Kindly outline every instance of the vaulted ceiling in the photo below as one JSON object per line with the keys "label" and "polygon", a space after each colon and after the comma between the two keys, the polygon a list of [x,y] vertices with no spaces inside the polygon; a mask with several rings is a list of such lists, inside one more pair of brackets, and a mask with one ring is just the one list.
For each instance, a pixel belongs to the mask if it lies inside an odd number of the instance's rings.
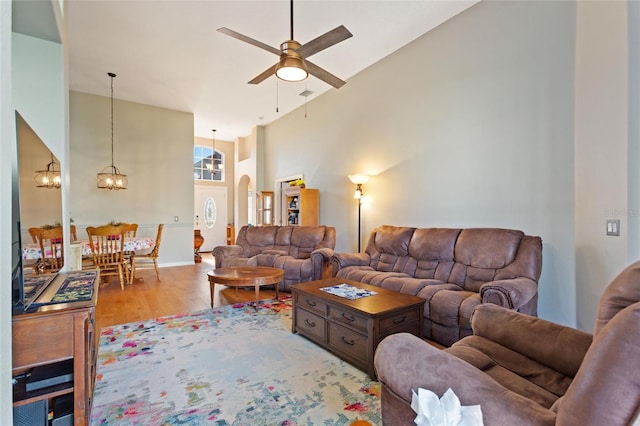
{"label": "vaulted ceiling", "polygon": [[304,91],[313,92],[305,98],[310,100],[328,90],[345,90],[351,77],[477,2],[456,0],[368,1],[296,0],[294,4],[294,38],[303,44],[340,25],[346,26],[354,36],[312,56],[312,61],[348,83],[341,89],[336,89],[312,76],[302,82],[294,83],[279,81],[273,76],[256,86],[246,83],[278,61],[277,55],[219,33],[216,29],[226,27],[276,48],[290,36],[290,1],[148,0],[137,1],[103,0],[84,1],[71,0],[66,3],[66,18],[70,89],[105,96],[110,96],[110,80],[106,73],[113,72],[119,76],[113,81],[115,98],[195,113],[195,136],[210,138],[215,127],[217,139],[230,140],[249,135],[254,126],[269,123],[305,103]]}

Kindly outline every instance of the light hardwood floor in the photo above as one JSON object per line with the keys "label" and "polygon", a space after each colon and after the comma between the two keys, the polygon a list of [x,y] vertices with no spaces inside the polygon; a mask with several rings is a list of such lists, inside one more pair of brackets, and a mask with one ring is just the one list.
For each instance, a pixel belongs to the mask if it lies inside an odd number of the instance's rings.
{"label": "light hardwood floor", "polygon": [[[105,327],[163,316],[196,311],[210,307],[210,288],[206,273],[213,269],[214,263],[211,253],[202,253],[203,261],[194,265],[160,268],[160,274],[161,282],[157,280],[154,270],[142,270],[136,271],[137,277],[142,278],[127,286],[122,291],[116,279],[112,279],[108,285],[100,287],[96,309],[96,330],[98,331]],[[237,296],[235,289],[227,288],[216,284],[216,291],[214,295],[214,306],[218,306],[245,301],[253,301],[256,296],[253,288],[246,290],[239,290]],[[260,299],[266,299],[275,297],[275,291],[267,289],[260,289]]]}

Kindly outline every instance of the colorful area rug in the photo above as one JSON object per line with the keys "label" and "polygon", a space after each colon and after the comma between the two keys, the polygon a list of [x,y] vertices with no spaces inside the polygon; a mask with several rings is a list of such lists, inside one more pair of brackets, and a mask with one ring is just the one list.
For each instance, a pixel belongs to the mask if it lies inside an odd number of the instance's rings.
{"label": "colorful area rug", "polygon": [[240,304],[112,327],[103,329],[100,337],[97,372],[91,421],[92,425],[244,425],[248,426],[263,425],[349,425],[355,420],[367,420],[373,425],[381,424],[378,382],[370,380],[366,374],[291,331],[291,300],[287,299],[277,303],[261,302],[257,313],[253,304]]}

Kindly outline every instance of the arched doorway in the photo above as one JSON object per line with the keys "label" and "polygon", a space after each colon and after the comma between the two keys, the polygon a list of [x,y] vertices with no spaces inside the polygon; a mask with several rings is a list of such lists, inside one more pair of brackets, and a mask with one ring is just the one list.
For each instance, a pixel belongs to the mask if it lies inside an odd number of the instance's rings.
{"label": "arched doorway", "polygon": [[237,212],[236,216],[238,220],[237,228],[246,225],[254,223],[253,212],[253,191],[250,176],[244,175],[238,180],[238,187],[236,192],[237,196]]}

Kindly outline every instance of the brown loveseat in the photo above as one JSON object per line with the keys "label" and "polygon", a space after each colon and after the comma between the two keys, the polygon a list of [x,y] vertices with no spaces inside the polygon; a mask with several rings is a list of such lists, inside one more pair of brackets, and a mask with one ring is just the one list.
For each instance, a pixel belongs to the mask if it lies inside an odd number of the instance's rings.
{"label": "brown loveseat", "polygon": [[290,292],[290,285],[296,283],[317,280],[329,274],[328,263],[335,247],[336,237],[335,228],[327,226],[243,226],[238,233],[235,245],[219,246],[214,248],[213,252],[216,267],[242,266],[247,265],[275,267],[285,270],[284,278],[278,289]]}
{"label": "brown loveseat", "polygon": [[620,273],[607,288],[600,300],[593,335],[571,328],[488,304],[477,306],[472,320],[474,335],[466,337],[447,349],[440,350],[407,333],[389,336],[380,343],[375,354],[375,365],[382,388],[381,398],[383,424],[396,426],[413,425],[415,414],[410,407],[412,389],[428,389],[440,396],[449,388],[458,396],[462,406],[480,404],[485,425],[512,425],[623,426],[640,424],[640,367],[640,262],[636,262]]}
{"label": "brown loveseat", "polygon": [[481,303],[492,303],[532,315],[537,315],[537,282],[540,276],[542,264],[542,243],[540,237],[528,236],[517,230],[490,228],[454,229],[442,228],[421,228],[382,226],[372,232],[364,253],[334,253],[331,259],[331,275],[422,297],[426,300],[424,311],[424,337],[447,346],[472,333],[470,320],[473,309]]}

